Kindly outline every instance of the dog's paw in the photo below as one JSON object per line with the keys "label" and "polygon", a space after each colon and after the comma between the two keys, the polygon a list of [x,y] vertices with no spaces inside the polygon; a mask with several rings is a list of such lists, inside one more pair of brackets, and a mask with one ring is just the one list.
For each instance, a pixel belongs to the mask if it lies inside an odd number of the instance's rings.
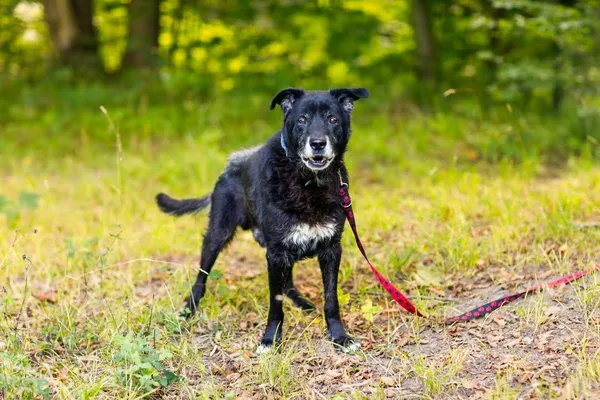
{"label": "dog's paw", "polygon": [[256,355],[260,355],[273,351],[275,346],[274,345],[273,341],[269,339],[262,339],[256,350]]}
{"label": "dog's paw", "polygon": [[333,338],[333,342],[336,349],[344,353],[355,353],[359,351],[361,347],[359,341],[347,336],[342,336],[338,338]]}
{"label": "dog's paw", "polygon": [[259,344],[256,350],[256,354],[260,356],[261,355],[268,353],[272,351],[273,347],[272,345],[268,346],[263,344]]}

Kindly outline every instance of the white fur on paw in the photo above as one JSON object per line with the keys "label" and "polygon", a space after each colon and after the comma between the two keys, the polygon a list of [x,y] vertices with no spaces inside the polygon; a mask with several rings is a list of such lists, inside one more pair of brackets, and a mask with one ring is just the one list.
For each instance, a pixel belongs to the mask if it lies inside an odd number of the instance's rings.
{"label": "white fur on paw", "polygon": [[261,355],[271,351],[271,350],[273,346],[267,346],[263,344],[261,344],[257,347],[256,352],[257,355]]}
{"label": "white fur on paw", "polygon": [[341,348],[342,352],[347,353],[353,353],[359,351],[361,348],[361,346],[359,342],[355,341],[350,344],[346,346],[341,346]]}

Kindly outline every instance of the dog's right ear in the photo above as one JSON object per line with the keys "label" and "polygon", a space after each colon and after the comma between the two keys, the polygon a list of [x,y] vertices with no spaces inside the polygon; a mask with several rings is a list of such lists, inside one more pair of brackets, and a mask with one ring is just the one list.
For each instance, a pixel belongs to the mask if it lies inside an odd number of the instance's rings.
{"label": "dog's right ear", "polygon": [[290,110],[291,110],[295,101],[299,98],[304,95],[305,91],[302,89],[293,88],[289,88],[281,91],[274,97],[270,105],[270,109],[273,110],[278,103],[280,105],[285,116]]}

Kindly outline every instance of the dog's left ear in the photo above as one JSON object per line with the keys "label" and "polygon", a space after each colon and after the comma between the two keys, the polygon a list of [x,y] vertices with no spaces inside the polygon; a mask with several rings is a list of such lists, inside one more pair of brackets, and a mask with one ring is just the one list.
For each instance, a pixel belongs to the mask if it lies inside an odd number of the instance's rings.
{"label": "dog's left ear", "polygon": [[278,103],[280,105],[285,116],[290,110],[291,110],[295,101],[305,93],[303,89],[292,88],[288,88],[281,91],[274,97],[270,105],[270,109],[273,110]]}
{"label": "dog's left ear", "polygon": [[361,98],[367,98],[370,94],[366,88],[344,88],[342,89],[331,89],[329,92],[333,97],[337,99],[340,103],[345,112],[349,113],[350,115],[354,108],[353,102]]}

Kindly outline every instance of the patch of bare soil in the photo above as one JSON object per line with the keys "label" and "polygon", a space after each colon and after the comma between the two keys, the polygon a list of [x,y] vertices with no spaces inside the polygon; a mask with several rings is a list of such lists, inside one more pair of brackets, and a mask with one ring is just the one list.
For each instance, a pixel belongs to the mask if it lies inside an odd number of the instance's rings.
{"label": "patch of bare soil", "polygon": [[[572,383],[568,379],[582,364],[582,360],[598,351],[598,335],[595,328],[600,320],[596,300],[586,298],[586,287],[594,282],[594,277],[588,277],[571,285],[535,294],[496,311],[484,319],[447,326],[428,320],[417,320],[392,303],[385,303],[384,294],[369,295],[373,302],[383,307],[372,323],[366,320],[358,304],[347,306],[343,316],[349,332],[361,340],[362,350],[355,354],[343,354],[335,350],[325,337],[325,326],[319,314],[286,320],[283,347],[271,355],[259,357],[254,352],[267,316],[251,312],[243,316],[232,314],[231,319],[218,321],[221,328],[206,325],[194,327],[193,344],[204,356],[204,370],[187,374],[190,384],[207,385],[239,398],[330,398],[335,395],[383,398],[401,398],[414,397],[464,399],[499,397],[533,398],[572,397]],[[444,306],[444,311],[451,315],[467,310],[478,304],[511,293],[518,287],[522,289],[539,280],[549,279],[554,275],[537,267],[514,270],[503,268],[490,268],[472,278],[450,277],[454,284],[443,295],[460,300]],[[264,265],[237,259],[227,267],[226,276],[231,273],[237,283],[264,272]],[[309,268],[299,281],[299,286],[321,308],[321,290],[318,269]],[[359,301],[359,295],[353,292],[351,301]],[[232,337],[224,338],[221,331],[228,331]],[[595,388],[596,394],[600,397],[600,388]]]}

